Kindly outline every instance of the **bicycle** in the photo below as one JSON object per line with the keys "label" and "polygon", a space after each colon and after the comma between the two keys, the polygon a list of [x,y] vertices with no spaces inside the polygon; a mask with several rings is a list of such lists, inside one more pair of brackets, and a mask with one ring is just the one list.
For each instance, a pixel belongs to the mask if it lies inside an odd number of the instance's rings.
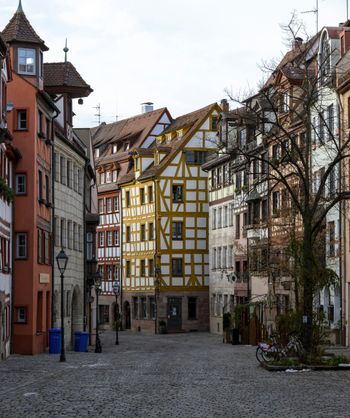
{"label": "bicycle", "polygon": [[291,352],[299,357],[303,356],[304,350],[303,345],[299,338],[295,335],[291,334],[288,343],[284,346],[278,343],[274,336],[271,343],[261,342],[258,345],[256,352],[256,358],[260,364],[267,364],[273,361],[277,361],[284,357],[288,357]]}

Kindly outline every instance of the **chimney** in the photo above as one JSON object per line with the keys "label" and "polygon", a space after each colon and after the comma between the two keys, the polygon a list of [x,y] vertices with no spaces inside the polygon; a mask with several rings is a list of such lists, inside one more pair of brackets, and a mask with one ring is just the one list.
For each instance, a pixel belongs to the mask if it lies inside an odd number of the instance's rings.
{"label": "chimney", "polygon": [[141,110],[142,114],[146,113],[154,111],[153,110],[153,105],[155,105],[151,102],[145,102],[141,104]]}
{"label": "chimney", "polygon": [[227,113],[229,110],[229,104],[227,100],[228,99],[222,99],[221,102],[221,106],[223,113]]}
{"label": "chimney", "polygon": [[303,43],[303,39],[299,37],[296,37],[293,42],[293,49],[300,48],[300,47]]}

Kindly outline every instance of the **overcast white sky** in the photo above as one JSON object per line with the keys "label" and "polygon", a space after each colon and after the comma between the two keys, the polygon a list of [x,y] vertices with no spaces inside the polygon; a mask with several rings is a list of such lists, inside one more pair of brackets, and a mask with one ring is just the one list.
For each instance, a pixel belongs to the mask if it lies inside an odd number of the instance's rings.
{"label": "overcast white sky", "polygon": [[[38,34],[50,49],[45,55],[45,62],[64,61],[63,49],[66,36],[70,50],[68,58],[94,90],[83,106],[75,105],[75,127],[88,127],[97,125],[94,106],[101,104],[102,121],[110,122],[127,117],[140,113],[140,102],[149,101],[155,102],[155,108],[166,106],[174,117],[189,112],[225,97],[225,87],[235,92],[249,87],[253,88],[261,78],[261,72],[258,67],[262,60],[278,58],[286,51],[279,24],[288,22],[293,11],[299,12],[315,9],[316,0],[159,0],[22,0],[24,12]],[[335,26],[346,20],[346,0],[319,0],[319,26]],[[0,30],[3,29],[17,8],[18,0],[0,0]],[[309,35],[315,34],[315,17],[312,13],[299,15],[305,22]]]}

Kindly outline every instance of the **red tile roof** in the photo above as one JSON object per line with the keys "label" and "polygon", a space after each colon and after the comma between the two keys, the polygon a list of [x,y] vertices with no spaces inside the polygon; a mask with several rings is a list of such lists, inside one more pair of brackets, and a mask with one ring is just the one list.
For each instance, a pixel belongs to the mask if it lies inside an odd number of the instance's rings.
{"label": "red tile roof", "polygon": [[59,90],[63,88],[74,91],[78,89],[78,97],[86,97],[93,91],[89,85],[85,82],[72,63],[68,62],[63,62],[59,63],[44,63],[44,81],[45,89],[54,92],[59,93]]}
{"label": "red tile roof", "polygon": [[39,44],[43,51],[50,49],[45,45],[44,41],[39,37],[31,25],[24,13],[20,4],[17,10],[14,15],[5,28],[2,32],[5,41],[9,43],[14,42],[19,42],[35,44]]}
{"label": "red tile roof", "polygon": [[129,150],[124,150],[123,148],[113,155],[111,152],[110,147],[105,150],[96,161],[96,166],[101,166],[117,162],[120,164],[119,181],[125,182],[133,180],[134,176],[134,170],[130,162],[133,161],[130,153],[141,146],[150,134],[163,115],[167,114],[170,120],[172,119],[170,114],[166,108],[162,108],[110,124],[104,124],[92,129],[93,148],[97,148],[105,144],[118,144],[128,142],[130,143]]}

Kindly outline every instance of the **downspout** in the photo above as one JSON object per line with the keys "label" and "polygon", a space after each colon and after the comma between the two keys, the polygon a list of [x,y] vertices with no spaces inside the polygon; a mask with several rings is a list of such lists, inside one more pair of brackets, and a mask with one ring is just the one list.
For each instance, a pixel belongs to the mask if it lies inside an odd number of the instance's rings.
{"label": "downspout", "polygon": [[85,180],[87,176],[88,162],[85,158],[84,172],[84,176],[82,180],[83,194],[83,200],[82,204],[83,214],[83,240],[84,244],[83,249],[83,275],[84,279],[83,284],[83,331],[86,332],[87,322],[86,310],[87,282],[87,257],[86,259],[87,251],[86,226],[86,193]]}
{"label": "downspout", "polygon": [[52,270],[51,281],[51,327],[53,327],[54,317],[54,295],[55,273],[55,244],[56,240],[55,231],[56,230],[55,225],[55,185],[56,169],[55,146],[55,136],[54,121],[58,116],[60,112],[56,111],[56,115],[51,119],[51,136],[52,140],[51,159],[52,164],[51,177],[52,184],[51,185],[51,197],[52,202],[51,221],[51,228],[52,232],[51,237],[51,266]]}
{"label": "downspout", "polygon": [[[155,239],[154,250],[154,277],[159,280],[159,275],[160,275],[159,271],[160,265],[158,267],[158,215],[157,200],[159,195],[157,190],[158,182],[153,178],[154,192],[154,208],[155,218],[154,235]],[[158,286],[159,291],[157,291],[156,287],[154,282],[155,294],[155,305],[156,309],[155,316],[155,333],[159,333],[158,327],[159,311],[159,306],[158,302],[160,294],[160,282]]]}
{"label": "downspout", "polygon": [[120,225],[119,236],[120,259],[119,263],[120,285],[120,306],[119,310],[120,314],[120,329],[122,332],[123,328],[123,275],[123,221],[122,223],[123,206],[122,191],[119,185],[119,221]]}
{"label": "downspout", "polygon": [[[340,344],[345,345],[346,330],[343,328],[345,323],[343,308],[344,305],[343,300],[343,296],[345,293],[345,287],[343,290],[343,286],[345,286],[345,282],[343,279],[343,271],[346,272],[346,260],[345,251],[339,251],[340,254],[344,253],[343,260],[341,254],[339,257],[339,276],[340,284],[339,288],[340,316]],[[338,249],[342,249],[342,234],[345,229],[342,224],[345,220],[341,213],[345,213],[346,205],[346,201],[340,201],[339,204],[339,240]],[[342,131],[343,133],[342,121],[340,115],[340,111],[343,110],[339,98],[338,93],[336,96],[338,104],[338,110],[337,114],[338,118],[339,134],[339,148],[342,144]],[[339,192],[343,191],[342,170],[342,161],[339,166]],[[344,246],[346,242],[344,238]],[[343,267],[343,262],[344,264],[344,270]]]}
{"label": "downspout", "polygon": [[[16,248],[15,243],[15,197],[12,201],[12,209],[11,232],[11,240],[12,244],[11,253],[11,265],[12,269],[11,274],[11,295],[10,300],[11,312],[10,325],[11,323],[10,348],[10,353],[13,354],[13,349],[14,327],[14,302],[15,287],[14,285],[15,279],[14,281],[15,275],[15,252]],[[16,180],[15,175],[14,163],[12,166],[12,180],[13,184]]]}

